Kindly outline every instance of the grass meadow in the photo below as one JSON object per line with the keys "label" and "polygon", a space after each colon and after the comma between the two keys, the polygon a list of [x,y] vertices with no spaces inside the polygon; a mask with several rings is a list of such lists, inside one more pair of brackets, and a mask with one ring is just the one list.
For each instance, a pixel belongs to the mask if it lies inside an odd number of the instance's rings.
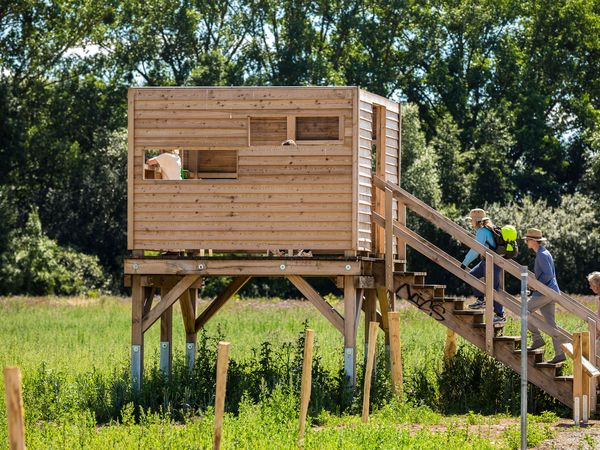
{"label": "grass meadow", "polygon": [[[373,410],[369,424],[360,423],[361,391],[353,399],[344,388],[342,369],[343,338],[307,301],[235,300],[226,305],[199,336],[197,364],[191,377],[186,373],[183,362],[185,336],[179,311],[174,313],[174,366],[170,383],[158,371],[159,326],[154,326],[145,336],[145,389],[137,395],[129,388],[130,324],[130,304],[128,298],[43,298],[15,297],[0,299],[0,366],[18,365],[22,370],[26,423],[26,441],[29,449],[74,448],[156,448],[191,449],[212,447],[215,347],[219,339],[230,341],[230,369],[222,448],[296,448],[303,329],[307,326],[315,330],[315,357],[313,371],[313,392],[304,449],[371,448],[473,449],[518,448],[519,377],[459,339],[459,351],[453,363],[443,363],[444,327],[412,307],[401,308],[401,329],[405,386],[404,399],[393,399],[384,361],[383,334],[379,333],[378,361],[372,396]],[[549,424],[568,412],[538,390],[530,387],[530,444],[535,444],[553,435]],[[583,330],[583,324],[559,313],[559,323],[571,331]],[[0,446],[7,447],[6,416],[3,408],[0,414]],[[358,344],[358,380],[362,382],[363,345]],[[519,324],[510,320],[505,334],[518,334]],[[364,326],[360,324],[358,342],[364,342]]]}

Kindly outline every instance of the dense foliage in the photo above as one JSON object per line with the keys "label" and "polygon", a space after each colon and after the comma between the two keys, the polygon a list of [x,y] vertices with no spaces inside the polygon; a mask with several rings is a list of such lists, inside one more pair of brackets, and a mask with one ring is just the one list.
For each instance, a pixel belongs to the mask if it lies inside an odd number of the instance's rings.
{"label": "dense foliage", "polygon": [[[46,232],[60,244],[97,256],[106,270],[118,281],[125,244],[125,167],[126,89],[133,85],[359,85],[373,92],[414,104],[407,109],[403,149],[405,184],[437,207],[463,214],[472,206],[513,202],[523,207],[539,200],[558,208],[565,194],[589,201],[595,216],[584,226],[593,228],[599,219],[600,179],[600,4],[592,0],[409,0],[261,1],[247,0],[199,2],[165,0],[106,2],[86,0],[17,0],[0,5],[0,156],[5,169],[0,172],[0,251],[6,251],[8,230],[25,225],[31,206],[37,207]],[[578,261],[577,276],[596,268],[589,262]],[[571,243],[578,248],[588,245],[583,240]],[[576,280],[569,287],[580,290],[582,284]],[[535,223],[545,230],[551,224]]]}

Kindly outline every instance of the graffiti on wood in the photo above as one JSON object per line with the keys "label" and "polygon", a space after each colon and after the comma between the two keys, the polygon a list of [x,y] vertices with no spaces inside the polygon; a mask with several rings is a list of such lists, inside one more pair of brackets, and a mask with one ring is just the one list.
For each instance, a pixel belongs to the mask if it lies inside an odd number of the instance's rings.
{"label": "graffiti on wood", "polygon": [[401,298],[406,299],[411,302],[421,310],[438,321],[444,321],[445,319],[444,315],[446,311],[443,305],[432,300],[434,299],[428,299],[423,296],[422,293],[413,290],[410,284],[404,283],[397,289],[396,294]]}

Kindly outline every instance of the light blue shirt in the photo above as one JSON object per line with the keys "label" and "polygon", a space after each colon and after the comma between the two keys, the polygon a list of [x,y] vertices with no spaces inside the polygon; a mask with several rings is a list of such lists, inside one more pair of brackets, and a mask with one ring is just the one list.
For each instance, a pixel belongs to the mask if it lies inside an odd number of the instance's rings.
{"label": "light blue shirt", "polygon": [[[479,227],[476,232],[476,240],[487,248],[495,249],[496,247],[492,231],[486,227]],[[463,261],[462,265],[468,266],[480,253],[473,249],[470,249],[466,255]]]}
{"label": "light blue shirt", "polygon": [[[555,268],[552,255],[550,253],[544,246],[540,246],[536,254],[534,269],[536,279],[555,291],[560,293],[560,290],[556,278]],[[532,291],[532,297],[538,297],[544,295],[536,291]]]}

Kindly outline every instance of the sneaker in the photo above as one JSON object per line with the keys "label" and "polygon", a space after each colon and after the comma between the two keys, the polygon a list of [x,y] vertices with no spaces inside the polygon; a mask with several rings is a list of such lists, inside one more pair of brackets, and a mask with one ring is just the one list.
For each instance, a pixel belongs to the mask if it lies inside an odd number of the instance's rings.
{"label": "sneaker", "polygon": [[478,298],[476,301],[468,306],[469,309],[485,309],[485,300]]}
{"label": "sneaker", "polygon": [[499,315],[495,314],[494,317],[493,322],[495,325],[498,324],[504,324],[506,321],[506,316],[504,315]]}
{"label": "sneaker", "polygon": [[532,351],[543,347],[545,346],[545,342],[542,340],[536,340],[534,339],[531,346],[527,347],[528,352],[529,351]]}

